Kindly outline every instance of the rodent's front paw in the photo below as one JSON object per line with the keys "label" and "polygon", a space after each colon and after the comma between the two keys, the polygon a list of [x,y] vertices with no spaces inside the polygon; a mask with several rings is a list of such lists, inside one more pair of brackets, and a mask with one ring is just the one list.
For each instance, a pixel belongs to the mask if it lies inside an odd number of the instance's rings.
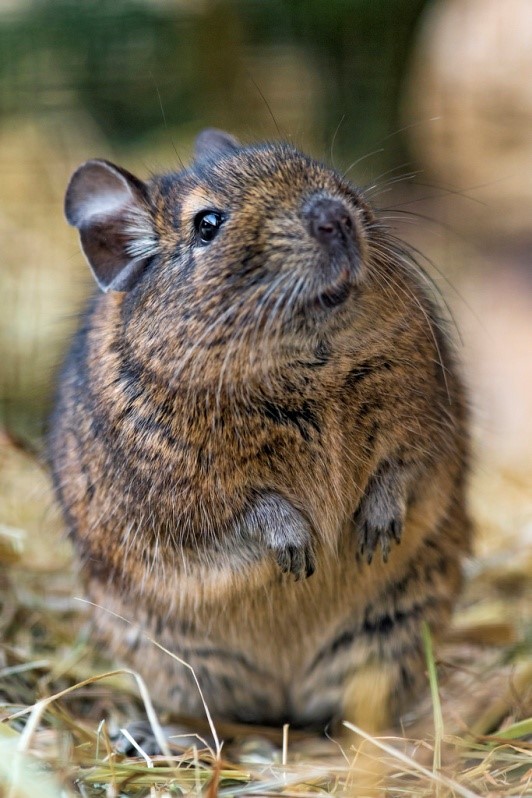
{"label": "rodent's front paw", "polygon": [[277,507],[276,516],[270,516],[268,527],[263,531],[263,538],[268,548],[272,551],[279,566],[284,573],[290,573],[294,575],[296,581],[309,577],[315,572],[315,558],[313,549],[311,532],[309,524],[295,508],[286,503]]}
{"label": "rodent's front paw", "polygon": [[315,558],[310,544],[303,546],[288,545],[272,549],[276,560],[283,573],[290,573],[294,575],[296,581],[302,578],[308,578],[315,572]]}
{"label": "rodent's front paw", "polygon": [[301,512],[292,505],[288,500],[276,493],[268,493],[257,497],[245,516],[243,526],[247,533],[259,538],[264,546],[272,552],[282,572],[294,574],[296,580],[309,577],[315,572],[315,558],[313,549],[311,525]]}
{"label": "rodent's front paw", "polygon": [[354,515],[354,521],[358,538],[357,557],[366,559],[367,564],[371,564],[378,545],[380,544],[383,562],[387,563],[392,544],[400,544],[406,511],[406,499],[405,478],[408,473],[404,467],[400,467],[392,461],[382,463],[370,479],[366,487],[365,493]]}
{"label": "rodent's front paw", "polygon": [[359,557],[365,557],[367,563],[371,564],[376,550],[379,543],[381,548],[383,561],[387,563],[392,543],[400,544],[401,539],[403,520],[399,517],[390,519],[382,525],[377,524],[368,519],[362,520],[357,512],[355,516],[355,522],[357,526],[358,542],[357,553]]}

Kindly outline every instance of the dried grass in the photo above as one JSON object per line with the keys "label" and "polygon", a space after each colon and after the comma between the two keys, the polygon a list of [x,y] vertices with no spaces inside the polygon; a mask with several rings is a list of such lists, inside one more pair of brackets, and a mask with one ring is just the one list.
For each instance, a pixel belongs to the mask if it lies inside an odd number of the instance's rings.
{"label": "dried grass", "polygon": [[[468,583],[447,642],[434,655],[428,633],[425,640],[431,694],[404,721],[403,734],[374,739],[360,729],[342,744],[305,733],[217,724],[215,733],[207,720],[188,722],[198,735],[177,745],[166,737],[167,716],[158,717],[152,706],[149,691],[137,674],[112,668],[90,647],[87,605],[74,599],[81,592],[67,542],[63,538],[45,474],[36,461],[5,436],[0,437],[0,493],[3,502],[0,530],[0,632],[3,643],[0,653],[0,796],[8,798],[42,798],[202,795],[304,795],[367,796],[532,796],[532,501],[525,478],[485,467],[475,478],[471,497],[479,528],[478,557],[468,568]],[[122,756],[115,731],[147,716],[165,754],[152,757],[137,746],[137,757]],[[215,743],[217,737],[231,741],[223,748]]]}

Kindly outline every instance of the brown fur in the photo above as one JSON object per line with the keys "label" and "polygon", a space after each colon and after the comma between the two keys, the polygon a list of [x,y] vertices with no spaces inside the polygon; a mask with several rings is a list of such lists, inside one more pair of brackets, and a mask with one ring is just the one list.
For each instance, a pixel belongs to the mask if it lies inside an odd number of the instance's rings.
{"label": "brown fur", "polygon": [[[384,727],[424,678],[420,625],[425,619],[438,634],[447,622],[460,587],[460,563],[471,542],[464,496],[468,454],[467,409],[452,353],[422,272],[377,218],[359,191],[332,171],[281,143],[240,148],[227,137],[218,148],[199,154],[189,170],[134,184],[125,217],[99,220],[97,241],[93,221],[77,221],[89,260],[96,261],[118,227],[112,257],[122,248],[137,255],[135,276],[125,290],[98,294],[90,305],[61,376],[50,438],[50,451],[57,495],[82,561],[90,599],[133,621],[193,666],[214,716],[247,721],[319,726],[345,712],[366,727]],[[159,701],[181,712],[203,712],[189,673],[111,615],[98,611],[99,631],[119,654],[145,675]],[[305,221],[305,203],[316,194],[341,200],[355,228],[346,250],[333,257],[309,233]],[[196,245],[193,216],[211,207],[227,214],[219,235],[207,246]],[[284,539],[288,514],[297,530]],[[346,279],[350,291],[339,299]],[[117,169],[117,179],[133,179]]]}

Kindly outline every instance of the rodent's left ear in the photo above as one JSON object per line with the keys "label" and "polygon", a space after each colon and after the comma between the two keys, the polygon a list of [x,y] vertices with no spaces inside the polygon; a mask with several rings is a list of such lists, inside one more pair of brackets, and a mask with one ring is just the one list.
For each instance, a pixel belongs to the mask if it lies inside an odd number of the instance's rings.
{"label": "rodent's left ear", "polygon": [[104,160],[90,160],[79,167],[73,175],[68,186],[65,199],[65,214],[68,222],[79,230],[82,249],[98,284],[103,291],[125,291],[130,289],[140,276],[147,262],[157,252],[157,243],[151,220],[146,186],[132,174]]}
{"label": "rodent's left ear", "polygon": [[209,157],[215,157],[230,153],[238,149],[240,145],[237,139],[227,132],[214,128],[207,128],[198,134],[195,141],[194,160],[200,160]]}

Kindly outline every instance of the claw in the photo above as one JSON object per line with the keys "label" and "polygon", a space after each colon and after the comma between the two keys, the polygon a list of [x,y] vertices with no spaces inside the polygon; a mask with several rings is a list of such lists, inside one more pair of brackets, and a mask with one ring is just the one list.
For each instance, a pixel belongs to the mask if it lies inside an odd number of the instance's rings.
{"label": "claw", "polygon": [[315,571],[315,564],[313,555],[308,551],[305,554],[305,575],[307,579],[312,576]]}
{"label": "claw", "polygon": [[402,523],[400,519],[393,519],[390,526],[393,538],[396,543],[399,544],[401,543],[402,531]]}
{"label": "claw", "polygon": [[380,539],[381,541],[382,559],[384,563],[387,563],[388,561],[390,550],[390,540],[387,533],[383,531]]}
{"label": "claw", "polygon": [[308,578],[314,573],[315,567],[315,562],[313,553],[310,547],[306,547],[286,546],[286,547],[275,550],[275,555],[277,562],[283,573],[293,573],[295,581],[299,581],[303,578]]}
{"label": "claw", "polygon": [[392,541],[397,544],[401,543],[402,527],[402,519],[392,518],[387,526],[375,526],[368,521],[361,523],[359,527],[359,538],[357,550],[357,558],[363,558],[369,566],[373,562],[374,556],[378,546],[380,545],[383,563],[387,563],[389,559]]}

